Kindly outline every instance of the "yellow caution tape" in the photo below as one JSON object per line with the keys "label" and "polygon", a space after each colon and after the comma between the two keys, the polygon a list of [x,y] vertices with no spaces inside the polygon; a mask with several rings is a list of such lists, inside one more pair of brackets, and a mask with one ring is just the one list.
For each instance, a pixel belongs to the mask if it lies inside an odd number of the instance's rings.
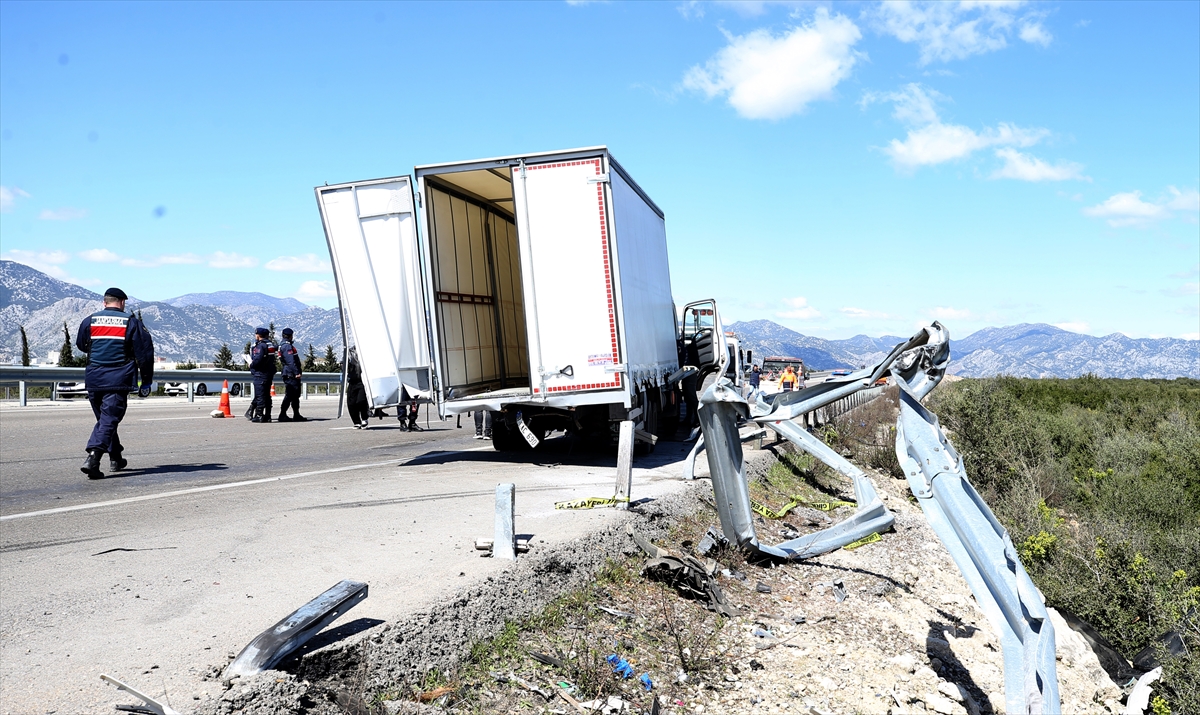
{"label": "yellow caution tape", "polygon": [[554,503],[555,509],[590,509],[605,506],[614,506],[619,503],[625,503],[629,502],[629,498],[616,498],[590,497],[576,500],[559,502]]}
{"label": "yellow caution tape", "polygon": [[873,533],[865,537],[844,546],[843,549],[848,550],[853,550],[865,545],[881,541],[881,536],[877,533]]}
{"label": "yellow caution tape", "polygon": [[791,496],[792,500],[813,508],[823,511],[829,511],[842,506],[857,506],[854,502],[835,500],[809,500],[801,496]]}
{"label": "yellow caution tape", "polygon": [[751,507],[754,512],[768,519],[781,519],[794,508],[803,505],[827,512],[842,506],[855,506],[854,502],[834,500],[830,501],[810,500],[800,495],[793,495],[788,503],[776,511],[765,504],[751,499]]}

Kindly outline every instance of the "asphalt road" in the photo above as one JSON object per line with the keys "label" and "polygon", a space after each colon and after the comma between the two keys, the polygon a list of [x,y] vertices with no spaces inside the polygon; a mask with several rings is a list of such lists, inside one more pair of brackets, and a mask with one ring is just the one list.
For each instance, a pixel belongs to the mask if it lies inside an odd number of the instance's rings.
{"label": "asphalt road", "polygon": [[[613,511],[555,511],[555,500],[612,495],[616,456],[583,452],[569,439],[550,440],[545,450],[519,460],[493,452],[489,442],[472,440],[473,424],[431,421],[427,431],[406,433],[393,416],[364,431],[350,429],[349,419],[334,420],[337,399],[314,398],[301,403],[311,422],[261,425],[207,417],[217,399],[135,399],[120,429],[130,469],[93,481],[78,471],[93,418],[86,402],[0,406],[0,714],[112,712],[112,704],[134,701],[99,680],[100,672],[118,677],[187,711],[202,698],[220,696],[219,686],[199,676],[213,666],[222,666],[257,634],[344,577],[369,583],[370,597],[337,623],[346,636],[404,616],[505,565],[477,555],[473,539],[492,534],[495,484],[509,481],[517,486],[517,531],[532,536],[534,546],[572,539],[613,519]],[[690,444],[664,442],[653,455],[635,460],[634,498],[655,497],[679,487],[680,462]],[[233,413],[245,411],[245,399],[234,400]]]}

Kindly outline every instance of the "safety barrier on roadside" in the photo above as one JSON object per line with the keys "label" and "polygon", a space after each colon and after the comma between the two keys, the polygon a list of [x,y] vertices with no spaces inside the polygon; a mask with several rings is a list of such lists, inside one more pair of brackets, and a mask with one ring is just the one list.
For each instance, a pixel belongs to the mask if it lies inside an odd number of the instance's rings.
{"label": "safety barrier on roadside", "polygon": [[[879,378],[890,374],[900,387],[900,413],[897,426],[896,452],[912,491],[938,537],[954,559],[982,609],[1000,635],[1005,663],[1006,712],[1015,713],[1059,713],[1061,708],[1056,673],[1054,631],[1039,593],[1026,573],[1007,532],[969,482],[963,464],[937,420],[920,402],[942,380],[949,357],[949,334],[940,323],[935,322],[895,348],[876,366],[802,390],[768,396],[756,392],[754,405],[746,401],[728,379],[721,378],[701,396],[699,415],[723,535],[733,544],[763,556],[792,560],[811,557],[840,547],[853,549],[877,540],[894,521],[864,473],[793,421],[796,417],[840,402],[850,409],[862,405],[850,396],[873,388]],[[759,543],[754,527],[755,504],[749,497],[737,424],[739,416],[763,424],[853,481],[857,509],[851,517],[827,529],[771,546]],[[693,461],[701,446],[699,442],[690,457]]]}

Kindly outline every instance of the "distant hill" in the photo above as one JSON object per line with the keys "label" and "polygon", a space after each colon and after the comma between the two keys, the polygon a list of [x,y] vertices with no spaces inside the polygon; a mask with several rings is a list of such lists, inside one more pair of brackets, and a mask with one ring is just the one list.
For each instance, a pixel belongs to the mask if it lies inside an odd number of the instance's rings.
{"label": "distant hill", "polygon": [[[959,340],[951,340],[951,373],[966,377],[981,377],[1002,374],[1026,377],[1072,377],[1088,373],[1101,377],[1150,378],[1200,377],[1200,341],[1170,338],[1158,339],[1132,339],[1118,333],[1103,337],[1082,335],[1044,324],[1023,324],[1014,326],[982,329]],[[800,357],[813,369],[829,369],[867,365],[877,362],[905,338],[890,336],[875,338],[862,335],[843,340],[827,340],[804,335],[767,320],[736,322],[726,327],[738,334],[746,348],[753,350],[756,360],[773,354]]]}
{"label": "distant hill", "polygon": [[[209,294],[191,294],[160,302],[131,299],[126,308],[140,311],[154,339],[157,356],[170,360],[190,360],[209,362],[224,343],[238,355],[246,342],[253,340],[254,327],[275,322],[278,331],[292,326],[302,352],[310,342],[319,355],[331,344],[339,353],[342,346],[340,320],[336,309],[327,310],[307,305],[293,298],[277,298],[263,294],[223,291]],[[58,350],[63,340],[62,325],[65,320],[73,339],[81,319],[99,308],[102,295],[54,278],[22,264],[5,260],[0,264],[0,362],[16,362],[20,355],[19,326],[24,326],[30,341],[31,354],[44,362],[49,352]]]}

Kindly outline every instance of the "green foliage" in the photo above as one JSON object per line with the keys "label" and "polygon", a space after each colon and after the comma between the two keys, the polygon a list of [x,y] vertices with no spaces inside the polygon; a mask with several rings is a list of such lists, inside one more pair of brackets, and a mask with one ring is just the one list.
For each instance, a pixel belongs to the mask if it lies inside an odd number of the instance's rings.
{"label": "green foliage", "polygon": [[64,336],[64,342],[60,349],[59,358],[57,364],[60,367],[83,367],[87,365],[87,356],[85,355],[76,358],[74,355],[71,338],[67,324],[64,320],[63,326]]}
{"label": "green foliage", "polygon": [[198,369],[198,365],[190,359],[186,360],[188,361],[182,363],[178,363],[176,367],[177,370],[194,370]]}
{"label": "green foliage", "polygon": [[310,343],[304,359],[302,368],[303,372],[317,372],[317,361],[313,345]]}
{"label": "green foliage", "polygon": [[237,369],[233,360],[233,355],[227,344],[223,344],[214,357],[214,367],[229,370]]}
{"label": "green foliage", "polygon": [[342,368],[341,364],[338,360],[331,345],[327,345],[324,357],[318,366],[316,372],[335,373],[341,372]]}
{"label": "green foliage", "polygon": [[1155,696],[1150,703],[1151,711],[1154,715],[1171,715],[1172,710],[1164,699],[1159,696]]}
{"label": "green foliage", "polygon": [[[1051,605],[1068,609],[1092,625],[1129,658],[1161,634],[1179,627],[1189,609],[1200,606],[1200,415],[1200,380],[1112,380],[1086,376],[1072,380],[1001,378],[957,381],[934,393],[930,403],[963,456],[969,476],[1010,533],[1028,571]],[[1200,651],[1191,647],[1189,655],[1164,660],[1163,712],[1200,712]]]}
{"label": "green foliage", "polygon": [[24,327],[20,325],[21,351],[21,366],[30,366],[31,361],[28,338]]}

